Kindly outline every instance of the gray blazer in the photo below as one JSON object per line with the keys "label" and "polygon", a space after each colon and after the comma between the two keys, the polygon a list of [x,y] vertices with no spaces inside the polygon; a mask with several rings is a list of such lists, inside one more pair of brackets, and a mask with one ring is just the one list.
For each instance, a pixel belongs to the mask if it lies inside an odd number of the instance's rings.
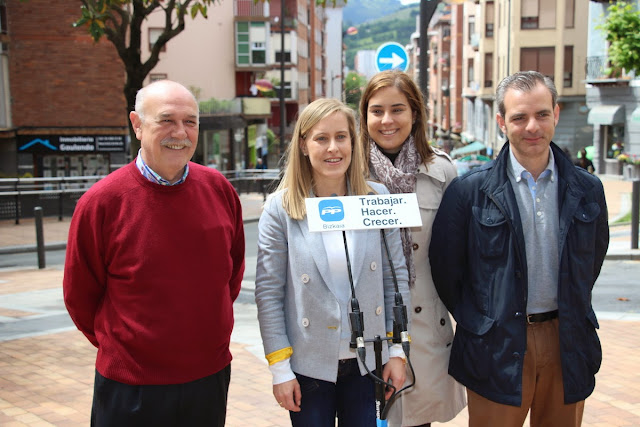
{"label": "gray blazer", "polygon": [[[307,218],[300,220],[291,219],[282,206],[283,191],[274,193],[267,201],[259,222],[258,251],[255,292],[260,328],[266,355],[291,347],[294,351],[290,359],[293,372],[313,378],[333,382],[337,380],[338,360],[341,331],[341,310],[351,311],[349,306],[340,306],[336,297],[326,283],[330,278],[328,261],[321,232],[309,232]],[[353,245],[349,247],[349,253],[353,261],[351,266],[355,290],[364,319],[364,338],[368,339],[378,335],[384,337],[393,330],[393,320],[394,288],[391,270],[379,230],[357,230]],[[387,239],[400,290],[409,313],[411,313],[407,271],[399,229],[386,229]],[[372,343],[366,343],[366,363],[370,370],[375,369],[375,357]],[[389,194],[388,190],[382,184],[368,183],[379,194]],[[383,344],[383,364],[388,360],[388,346]],[[367,372],[359,361],[361,373]]]}

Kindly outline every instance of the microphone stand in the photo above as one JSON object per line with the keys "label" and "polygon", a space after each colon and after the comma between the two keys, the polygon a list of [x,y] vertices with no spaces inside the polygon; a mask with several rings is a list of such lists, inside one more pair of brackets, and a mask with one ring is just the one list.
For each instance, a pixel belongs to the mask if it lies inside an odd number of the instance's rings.
{"label": "microphone stand", "polygon": [[[377,427],[385,427],[388,408],[387,403],[392,403],[400,393],[415,385],[415,373],[409,355],[410,346],[409,342],[407,310],[398,286],[395,270],[388,245],[385,232],[380,229],[392,274],[395,291],[393,311],[394,315],[393,337],[381,338],[378,334],[372,339],[364,340],[364,319],[355,292],[347,243],[346,232],[342,231],[352,298],[350,302],[351,308],[349,315],[351,330],[351,338],[350,347],[356,349],[356,354],[365,368],[368,376],[372,378],[375,384],[376,414],[378,420]],[[391,339],[393,343],[401,343],[410,368],[413,382],[397,391],[391,382],[387,382],[382,379],[382,343]],[[374,346],[375,362],[376,366],[375,374],[370,371],[366,364],[366,342],[372,342]],[[393,392],[388,402],[385,399],[385,392],[387,387],[392,388]]]}

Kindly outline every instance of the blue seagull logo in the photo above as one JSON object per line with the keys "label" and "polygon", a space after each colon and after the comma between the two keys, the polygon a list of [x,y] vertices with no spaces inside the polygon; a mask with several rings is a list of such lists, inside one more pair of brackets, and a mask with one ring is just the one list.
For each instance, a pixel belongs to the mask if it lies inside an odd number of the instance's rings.
{"label": "blue seagull logo", "polygon": [[20,152],[21,151],[25,150],[36,144],[41,144],[50,149],[54,151],[57,151],[57,147],[53,146],[47,138],[47,140],[43,140],[39,138],[38,138],[31,141],[19,148]]}

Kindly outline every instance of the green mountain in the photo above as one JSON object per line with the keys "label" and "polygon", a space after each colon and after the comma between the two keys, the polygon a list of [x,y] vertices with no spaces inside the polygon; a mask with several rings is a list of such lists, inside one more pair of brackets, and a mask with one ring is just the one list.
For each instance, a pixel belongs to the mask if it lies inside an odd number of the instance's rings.
{"label": "green mountain", "polygon": [[364,22],[381,18],[398,10],[402,5],[399,0],[348,0],[345,7],[343,9],[343,20],[347,26],[347,28],[351,26],[356,26]]}
{"label": "green mountain", "polygon": [[[354,70],[354,58],[358,50],[375,50],[385,42],[396,42],[404,46],[410,43],[410,37],[416,30],[416,18],[421,13],[419,4],[403,6],[396,0],[349,0],[343,12],[344,32],[353,25],[358,29],[358,33],[354,35],[345,34],[343,40],[346,47],[345,56],[346,66]],[[350,7],[355,7],[360,3],[368,5],[375,4],[383,10],[378,9],[380,17],[355,25],[347,19],[346,9]],[[399,6],[393,13],[389,13],[389,6],[396,2]]]}

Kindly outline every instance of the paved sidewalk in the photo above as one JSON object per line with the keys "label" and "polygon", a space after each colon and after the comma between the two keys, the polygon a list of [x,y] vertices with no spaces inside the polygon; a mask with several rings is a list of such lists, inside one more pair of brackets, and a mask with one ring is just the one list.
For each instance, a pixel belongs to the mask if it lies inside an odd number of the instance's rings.
{"label": "paved sidewalk", "polygon": [[[95,356],[96,352],[80,332],[71,326],[59,331],[0,342],[0,425],[5,427],[24,426],[87,426],[90,414]],[[613,426],[640,426],[640,359],[636,348],[640,340],[640,321],[602,320],[600,334],[604,356],[603,366],[597,376],[597,385],[594,393],[587,401],[583,425],[596,427]],[[252,328],[255,334],[258,329],[254,304],[235,303],[235,315],[238,323],[243,323],[243,328],[234,330],[231,348],[233,355],[227,426],[232,427],[265,427],[290,425],[287,412],[278,407],[271,393],[271,377],[264,360],[250,345],[256,339],[248,338],[247,330]],[[0,323],[41,316],[53,303],[39,309],[38,305],[5,307],[5,301],[19,293],[55,292],[61,302],[62,269],[57,268],[39,269],[0,269]],[[468,419],[466,409],[451,422],[437,425],[466,427]]]}
{"label": "paved sidewalk", "polygon": [[[96,349],[71,325],[62,303],[62,269],[54,267],[40,270],[36,268],[0,269],[0,426],[87,426],[89,421]],[[640,357],[636,351],[640,338],[640,320],[601,320],[600,334],[604,358],[594,394],[587,400],[583,425],[595,427],[616,426],[640,426]],[[271,377],[261,352],[254,304],[243,303],[242,298],[235,305],[236,327],[232,336],[231,350],[233,354],[232,371],[227,421],[228,427],[272,427],[290,425],[287,412],[278,407],[271,393]],[[35,228],[32,220],[23,220],[17,227],[13,221],[0,221],[0,249],[32,246],[35,241]],[[631,187],[628,181],[604,180],[611,220],[623,213]],[[56,317],[60,322],[60,327],[40,335],[29,333],[2,341],[2,332],[23,321],[49,322]],[[44,228],[46,244],[65,244],[70,219],[46,218]],[[629,226],[612,227],[612,243],[610,253],[631,257],[635,253],[629,249]],[[256,221],[261,211],[262,195],[241,195],[245,221]],[[466,410],[450,422],[433,426],[466,426],[469,421]],[[245,283],[242,288],[245,294],[250,293],[253,283]]]}

